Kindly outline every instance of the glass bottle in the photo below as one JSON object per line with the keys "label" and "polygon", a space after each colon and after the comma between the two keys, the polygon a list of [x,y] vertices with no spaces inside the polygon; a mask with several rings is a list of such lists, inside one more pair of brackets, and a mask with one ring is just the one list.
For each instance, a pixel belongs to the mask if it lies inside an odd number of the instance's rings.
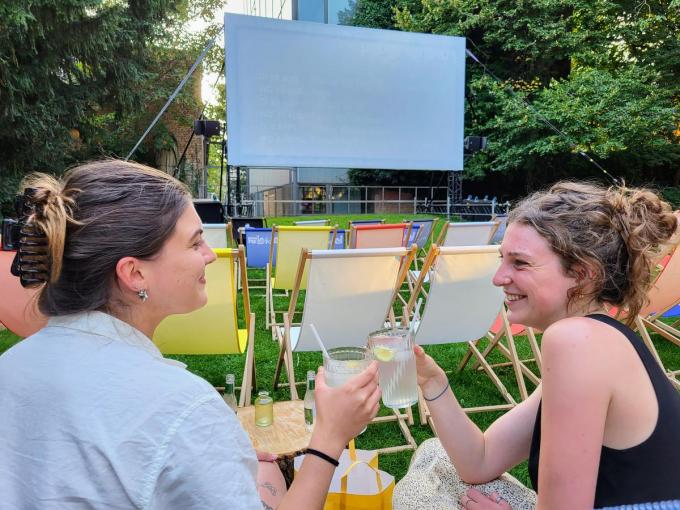
{"label": "glass bottle", "polygon": [[234,374],[227,374],[225,380],[225,388],[223,396],[224,400],[231,409],[236,413],[237,407],[237,402],[235,394],[235,378]]}
{"label": "glass bottle", "polygon": [[304,414],[306,431],[312,431],[316,413],[315,406],[315,372],[311,370],[307,372],[307,385],[304,400]]}
{"label": "glass bottle", "polygon": [[272,425],[274,417],[273,416],[273,400],[268,391],[260,391],[257,398],[255,400],[255,423],[257,426],[264,427]]}

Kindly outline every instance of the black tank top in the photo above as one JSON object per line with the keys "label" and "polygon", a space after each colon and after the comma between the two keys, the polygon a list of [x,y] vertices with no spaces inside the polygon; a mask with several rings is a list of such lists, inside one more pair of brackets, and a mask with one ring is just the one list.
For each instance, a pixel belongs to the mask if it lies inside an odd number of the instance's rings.
{"label": "black tank top", "polygon": [[[612,326],[626,336],[636,350],[650,378],[658,403],[658,417],[656,427],[648,439],[633,447],[622,450],[612,449],[602,445],[595,495],[595,508],[649,502],[680,499],[680,395],[672,385],[638,335],[629,328],[611,317],[601,314],[593,314],[588,317]],[[534,488],[538,491],[538,471],[540,451],[541,421],[541,405],[539,404],[531,445],[528,466],[529,475]]]}

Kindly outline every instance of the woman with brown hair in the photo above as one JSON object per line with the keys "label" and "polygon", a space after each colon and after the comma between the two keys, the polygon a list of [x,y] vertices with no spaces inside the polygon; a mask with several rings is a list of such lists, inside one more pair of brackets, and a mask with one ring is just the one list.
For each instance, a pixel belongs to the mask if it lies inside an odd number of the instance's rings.
{"label": "woman with brown hair", "polygon": [[317,378],[316,397],[318,418],[305,462],[287,494],[280,474],[269,463],[259,470],[256,453],[233,413],[210,384],[185,370],[183,364],[164,358],[150,339],[159,323],[170,314],[189,312],[206,304],[205,267],[216,258],[202,237],[201,221],[192,204],[188,188],[165,173],[140,165],[117,160],[86,164],[70,170],[61,181],[46,175],[34,175],[24,183],[32,212],[23,228],[33,242],[21,276],[40,285],[38,307],[49,319],[47,326],[0,356],[0,492],[5,508],[263,508],[322,508],[337,459],[346,444],[377,414],[380,395],[375,364],[341,388],[326,387],[322,370]]}
{"label": "woman with brown hair", "polygon": [[[395,488],[395,509],[451,507],[441,493],[445,486],[459,498],[460,507],[467,510],[525,508],[576,510],[644,502],[680,499],[680,439],[680,397],[639,337],[629,327],[644,303],[652,281],[652,263],[660,247],[669,241],[678,227],[670,206],[650,191],[564,182],[526,198],[511,212],[501,250],[501,262],[493,282],[504,290],[510,321],[542,330],[542,382],[530,397],[495,421],[484,433],[466,416],[454,395],[444,371],[421,348],[416,347],[418,381],[438,431],[441,446],[434,440],[417,451],[410,472]],[[488,493],[472,488],[465,492],[454,480],[475,484],[488,483],[527,458],[535,494],[495,481]],[[627,326],[606,314],[611,305],[625,310]]]}

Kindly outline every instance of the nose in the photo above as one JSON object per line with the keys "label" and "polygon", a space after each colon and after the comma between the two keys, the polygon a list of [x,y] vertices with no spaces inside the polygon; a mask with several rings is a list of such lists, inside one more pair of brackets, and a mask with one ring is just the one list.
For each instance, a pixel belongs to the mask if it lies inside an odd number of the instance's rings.
{"label": "nose", "polygon": [[205,243],[203,245],[204,252],[203,255],[204,256],[205,264],[207,265],[215,261],[217,257],[214,251]]}
{"label": "nose", "polygon": [[492,281],[495,286],[500,287],[508,285],[511,283],[511,278],[509,274],[505,265],[501,261],[501,264],[496,272],[493,277]]}

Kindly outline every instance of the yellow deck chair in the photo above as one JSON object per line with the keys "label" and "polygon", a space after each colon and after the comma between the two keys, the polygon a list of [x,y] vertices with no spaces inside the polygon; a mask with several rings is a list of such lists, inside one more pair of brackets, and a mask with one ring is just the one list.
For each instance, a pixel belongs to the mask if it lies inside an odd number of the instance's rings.
{"label": "yellow deck chair", "polygon": [[[239,402],[239,406],[249,405],[255,378],[254,343],[255,315],[251,312],[247,282],[245,278],[245,252],[242,245],[237,249],[214,249],[217,259],[206,267],[206,290],[208,297],[207,305],[190,313],[170,316],[163,320],[154,333],[154,342],[163,354],[241,354],[245,352],[246,356]],[[245,325],[245,329],[238,329],[237,292],[237,263],[240,267]]]}
{"label": "yellow deck chair", "polygon": [[[505,400],[505,404],[470,407],[463,409],[468,413],[506,410],[514,407],[517,403],[477,347],[475,341],[486,335],[500,311],[504,298],[503,291],[493,285],[492,278],[499,265],[499,245],[452,247],[440,247],[433,245],[428,253],[415,288],[408,305],[408,311],[412,311],[426,275],[430,274],[430,290],[424,310],[416,329],[415,342],[421,345],[466,342],[477,360]],[[419,402],[421,421],[424,425],[429,420],[429,411],[422,397]],[[509,339],[509,346],[516,374],[520,372],[515,344]]]}
{"label": "yellow deck chair", "polygon": [[[276,310],[274,303],[274,290],[282,290],[288,292],[294,288],[300,254],[303,249],[326,249],[334,239],[336,228],[331,226],[278,226],[274,225],[272,233],[272,240],[276,238],[276,258],[274,251],[275,242],[270,244],[269,262],[266,267],[266,328],[272,328],[272,338],[276,339],[275,326],[284,324],[277,321],[277,314],[282,314],[285,310]],[[306,288],[307,277],[305,272],[301,284],[301,288]],[[275,259],[277,264],[272,265]]]}
{"label": "yellow deck chair", "polygon": [[[294,371],[293,352],[319,352],[319,347],[312,334],[310,325],[314,324],[328,349],[339,347],[364,347],[370,333],[383,327],[385,318],[389,313],[417,249],[415,245],[409,249],[400,247],[392,248],[322,250],[302,250],[288,311],[284,315],[284,325],[277,328],[281,343],[275,374],[274,385],[276,389],[283,365],[285,366],[292,399],[297,399],[296,378]],[[378,417],[373,422],[397,421],[407,444],[379,450],[384,453],[416,448],[416,444],[408,429],[407,423],[413,423],[410,407],[406,413],[395,411],[390,415]],[[299,326],[294,326],[292,321],[304,274],[308,275],[302,319]]]}

